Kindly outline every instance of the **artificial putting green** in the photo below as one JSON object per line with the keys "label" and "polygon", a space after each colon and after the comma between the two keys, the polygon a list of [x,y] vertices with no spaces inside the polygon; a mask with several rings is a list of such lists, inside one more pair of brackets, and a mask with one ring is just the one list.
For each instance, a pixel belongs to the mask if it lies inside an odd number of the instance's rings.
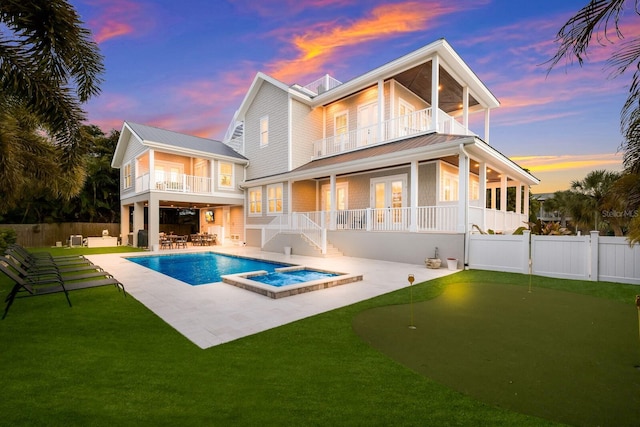
{"label": "artificial putting green", "polygon": [[[573,425],[628,426],[640,424],[640,370],[635,366],[640,364],[639,320],[635,306],[607,299],[548,289],[504,284],[472,283],[451,283],[437,298],[417,303],[373,308],[359,313],[353,320],[354,330],[372,346],[422,375],[486,403],[511,410]],[[407,287],[407,293],[416,291]],[[412,322],[416,329],[408,328]]]}

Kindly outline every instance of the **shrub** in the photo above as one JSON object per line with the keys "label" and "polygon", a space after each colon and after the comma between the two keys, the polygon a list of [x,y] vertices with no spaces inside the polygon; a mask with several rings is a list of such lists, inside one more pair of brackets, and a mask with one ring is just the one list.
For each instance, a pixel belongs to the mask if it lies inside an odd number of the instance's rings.
{"label": "shrub", "polygon": [[0,229],[0,250],[3,254],[9,245],[17,242],[17,236],[15,230],[11,229]]}

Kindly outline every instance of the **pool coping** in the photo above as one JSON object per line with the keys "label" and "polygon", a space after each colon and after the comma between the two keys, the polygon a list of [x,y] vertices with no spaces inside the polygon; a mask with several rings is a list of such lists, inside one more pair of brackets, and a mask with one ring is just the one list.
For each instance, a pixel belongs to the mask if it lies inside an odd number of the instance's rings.
{"label": "pool coping", "polygon": [[221,276],[222,282],[246,290],[274,299],[286,297],[356,282],[363,280],[363,274],[353,274],[337,272],[319,268],[300,265],[293,265],[287,267],[275,268],[276,272],[296,271],[297,270],[310,269],[321,272],[337,274],[336,276],[328,277],[285,286],[286,287],[277,287],[252,280],[251,277],[269,274],[264,270],[225,275]]}

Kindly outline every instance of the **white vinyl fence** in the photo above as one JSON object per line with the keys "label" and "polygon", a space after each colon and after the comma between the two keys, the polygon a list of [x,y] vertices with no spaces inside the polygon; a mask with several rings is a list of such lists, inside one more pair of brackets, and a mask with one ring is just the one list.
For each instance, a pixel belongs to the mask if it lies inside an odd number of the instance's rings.
{"label": "white vinyl fence", "polygon": [[526,230],[523,235],[484,235],[474,234],[469,237],[469,268],[474,269],[524,273],[528,275],[530,266],[532,274],[560,278],[597,281],[607,281],[634,284],[640,284],[640,245],[630,246],[624,237],[600,237],[596,231],[587,236],[548,236],[532,235]]}

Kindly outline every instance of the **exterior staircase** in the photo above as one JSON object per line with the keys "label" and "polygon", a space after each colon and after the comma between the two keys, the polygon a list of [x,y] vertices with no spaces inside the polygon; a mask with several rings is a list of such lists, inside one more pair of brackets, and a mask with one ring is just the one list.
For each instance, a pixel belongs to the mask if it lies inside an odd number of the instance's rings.
{"label": "exterior staircase", "polygon": [[307,238],[301,234],[302,239],[306,241],[309,246],[317,253],[319,257],[328,258],[335,257],[339,257],[343,256],[342,252],[328,241],[327,244],[326,254],[321,254],[320,249]]}

